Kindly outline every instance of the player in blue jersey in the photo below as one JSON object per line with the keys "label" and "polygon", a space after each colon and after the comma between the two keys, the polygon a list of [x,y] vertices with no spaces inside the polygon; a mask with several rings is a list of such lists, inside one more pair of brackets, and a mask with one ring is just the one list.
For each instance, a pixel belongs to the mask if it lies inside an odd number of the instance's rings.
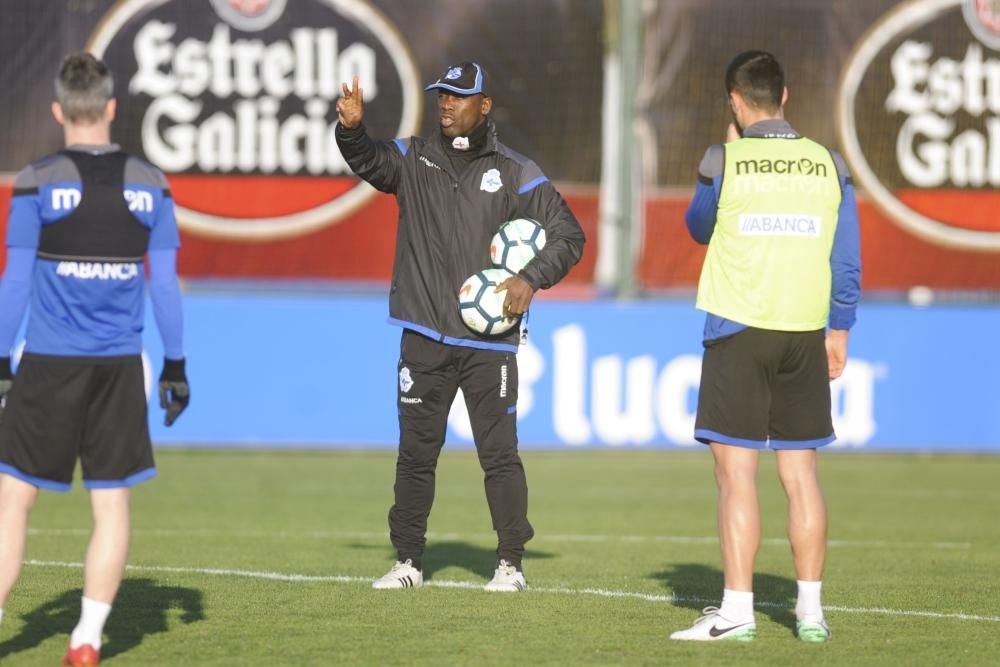
{"label": "player in blue jersey", "polygon": [[[52,112],[64,130],[66,149],[31,163],[17,175],[11,206],[7,242],[7,265],[0,288],[0,460],[0,612],[19,575],[24,558],[28,515],[40,489],[69,491],[76,462],[80,460],[84,485],[90,492],[94,526],[85,561],[82,609],[79,623],[72,632],[64,665],[98,665],[104,625],[123,576],[130,540],[130,486],[155,476],[141,358],[146,259],[155,318],[164,345],[165,359],[159,385],[161,407],[166,408],[166,425],[170,425],[188,404],[190,393],[183,365],[181,296],[176,271],[176,251],[180,244],[172,200],[164,175],[152,165],[125,153],[109,139],[116,106],[111,72],[91,54],[77,53],[65,59],[56,78]],[[9,354],[29,302],[31,306],[23,352],[15,378]]]}

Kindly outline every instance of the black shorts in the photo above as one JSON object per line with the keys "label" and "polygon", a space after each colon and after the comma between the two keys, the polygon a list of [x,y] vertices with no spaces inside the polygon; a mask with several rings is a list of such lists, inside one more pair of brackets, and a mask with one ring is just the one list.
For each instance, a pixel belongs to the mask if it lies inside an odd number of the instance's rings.
{"label": "black shorts", "polygon": [[817,448],[835,440],[831,414],[831,398],[824,330],[805,332],[768,331],[749,327],[735,334],[705,342],[694,438],[703,443],[715,442],[751,448],[796,449]]}
{"label": "black shorts", "polygon": [[67,492],[71,488],[76,459],[80,459],[85,488],[92,489],[126,487],[153,477],[155,470],[147,419],[147,407],[141,358],[137,355],[110,357],[65,357],[25,353],[20,363],[0,424],[0,471],[41,488]]}

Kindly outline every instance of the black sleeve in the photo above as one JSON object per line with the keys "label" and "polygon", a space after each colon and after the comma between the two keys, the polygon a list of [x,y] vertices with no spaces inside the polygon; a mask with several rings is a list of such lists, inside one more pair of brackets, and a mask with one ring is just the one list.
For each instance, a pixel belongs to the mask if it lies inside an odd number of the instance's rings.
{"label": "black sleeve", "polygon": [[550,182],[546,180],[520,196],[519,209],[522,216],[531,218],[541,223],[546,231],[546,243],[539,253],[519,272],[519,276],[526,280],[533,289],[547,289],[558,283],[581,258],[585,241],[584,233],[577,220],[560,194]]}
{"label": "black sleeve", "polygon": [[354,173],[380,191],[395,194],[399,183],[402,164],[402,154],[396,144],[390,141],[375,141],[370,138],[363,124],[353,129],[345,128],[338,122],[335,132],[337,144],[343,157]]}

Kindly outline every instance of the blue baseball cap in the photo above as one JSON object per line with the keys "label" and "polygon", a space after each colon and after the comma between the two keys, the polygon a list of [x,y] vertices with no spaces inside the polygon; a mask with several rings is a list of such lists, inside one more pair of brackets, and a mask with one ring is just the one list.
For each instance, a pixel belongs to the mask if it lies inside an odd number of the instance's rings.
{"label": "blue baseball cap", "polygon": [[486,71],[476,62],[461,62],[447,68],[437,81],[425,87],[425,91],[436,89],[442,89],[460,95],[486,94],[485,90]]}

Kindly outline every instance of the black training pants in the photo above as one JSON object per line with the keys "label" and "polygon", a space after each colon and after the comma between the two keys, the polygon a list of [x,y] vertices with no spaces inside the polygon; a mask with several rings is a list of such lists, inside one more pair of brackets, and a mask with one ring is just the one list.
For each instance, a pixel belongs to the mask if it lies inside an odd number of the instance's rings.
{"label": "black training pants", "polygon": [[518,377],[515,353],[443,344],[406,329],[402,335],[397,386],[400,439],[396,470],[395,503],[389,513],[390,537],[400,559],[420,560],[426,544],[427,521],[434,500],[436,463],[445,437],[448,415],[458,389],[462,390],[469,413],[477,452],[485,477],[485,491],[494,527],[498,535],[498,557],[520,564],[526,541],[534,535],[527,518],[527,486],[523,466],[517,450],[516,415]]}

